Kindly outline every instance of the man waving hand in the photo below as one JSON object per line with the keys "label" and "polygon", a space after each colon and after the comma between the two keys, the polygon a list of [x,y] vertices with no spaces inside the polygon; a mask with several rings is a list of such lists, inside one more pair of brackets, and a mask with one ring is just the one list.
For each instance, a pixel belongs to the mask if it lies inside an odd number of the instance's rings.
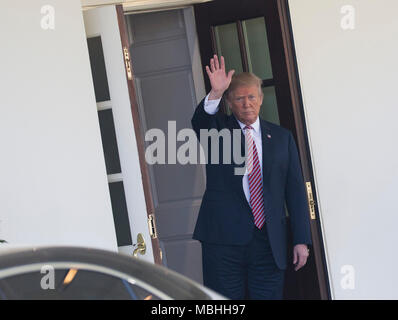
{"label": "man waving hand", "polygon": [[[293,262],[296,271],[305,265],[309,254],[307,245],[311,243],[307,200],[296,146],[291,132],[281,127],[259,118],[259,114],[263,99],[260,79],[252,73],[242,73],[234,76],[234,69],[226,73],[224,58],[215,56],[210,60],[210,66],[206,66],[206,71],[211,83],[211,91],[201,102],[196,109],[191,123],[198,137],[201,129],[231,130],[231,138],[233,129],[241,130],[247,146],[247,170],[243,176],[235,174],[236,163],[207,163],[206,168],[207,183],[193,237],[202,243],[203,276],[205,285],[231,299],[282,299],[284,274],[287,264],[287,237],[285,207],[286,203],[290,218],[294,245]],[[220,102],[223,95],[232,113],[227,115],[218,111]],[[218,149],[222,155],[224,145]]]}

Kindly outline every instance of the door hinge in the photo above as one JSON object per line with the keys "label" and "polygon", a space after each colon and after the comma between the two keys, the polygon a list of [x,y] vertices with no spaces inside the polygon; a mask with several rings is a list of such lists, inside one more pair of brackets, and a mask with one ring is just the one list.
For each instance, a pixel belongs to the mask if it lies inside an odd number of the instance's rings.
{"label": "door hinge", "polygon": [[308,199],[309,208],[310,216],[311,220],[315,220],[316,219],[315,208],[315,203],[313,195],[311,182],[306,182],[307,197]]}
{"label": "door hinge", "polygon": [[152,239],[156,239],[158,235],[157,234],[156,224],[154,215],[153,214],[149,214],[151,215],[148,215],[148,222],[149,232]]}
{"label": "door hinge", "polygon": [[127,47],[124,47],[123,50],[125,64],[128,80],[132,80],[132,72],[130,56],[129,51]]}

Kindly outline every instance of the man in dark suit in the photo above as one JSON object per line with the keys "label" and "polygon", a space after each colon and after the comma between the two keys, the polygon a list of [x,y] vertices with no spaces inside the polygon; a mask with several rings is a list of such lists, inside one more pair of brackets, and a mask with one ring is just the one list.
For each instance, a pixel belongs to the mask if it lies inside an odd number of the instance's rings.
{"label": "man in dark suit", "polygon": [[[215,164],[210,161],[206,164],[206,190],[204,194],[193,238],[202,242],[203,272],[204,285],[232,299],[282,299],[284,274],[287,264],[287,237],[285,207],[286,203],[290,218],[294,243],[293,262],[296,271],[305,265],[309,254],[307,245],[311,243],[307,202],[297,149],[292,134],[287,130],[258,117],[263,98],[260,79],[251,73],[244,73],[234,76],[233,69],[226,75],[224,57],[219,60],[215,54],[206,68],[212,88],[210,92],[198,106],[192,119],[192,125],[199,138],[201,129],[232,130],[240,130],[246,146],[247,163],[245,175],[236,174],[236,169],[244,166],[235,162],[229,163],[224,158],[225,145],[220,143],[218,149],[220,162]],[[220,101],[224,94],[232,113],[230,116],[218,111]],[[232,143],[231,151],[238,145],[241,152],[242,144]]]}

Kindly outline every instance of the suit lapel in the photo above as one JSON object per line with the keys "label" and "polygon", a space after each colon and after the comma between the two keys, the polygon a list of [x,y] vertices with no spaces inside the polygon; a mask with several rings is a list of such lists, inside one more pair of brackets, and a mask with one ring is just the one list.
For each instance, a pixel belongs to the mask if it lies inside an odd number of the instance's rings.
{"label": "suit lapel", "polygon": [[[233,171],[231,177],[231,184],[236,194],[243,203],[251,210],[248,202],[244,193],[242,185],[242,180],[243,176],[234,174],[235,168],[244,168],[245,162],[239,164],[235,163],[232,153],[232,165],[231,170]],[[245,137],[241,128],[235,117],[232,115],[228,117],[227,126],[231,131],[231,137],[233,137],[233,130],[235,129],[240,130],[241,133],[240,150],[239,150],[242,157],[246,156],[245,155]]]}
{"label": "suit lapel", "polygon": [[270,127],[269,127],[265,121],[260,119],[261,132],[262,140],[262,162],[263,182],[264,188],[267,184],[267,183],[272,165],[274,152],[273,151],[274,146],[273,143],[274,139],[273,139]]}
{"label": "suit lapel", "polygon": [[234,116],[235,115],[232,115],[228,117],[227,124],[228,129],[232,130],[231,131],[231,135],[233,129],[237,129],[241,131],[241,146],[245,147],[244,146],[244,135],[239,124]]}

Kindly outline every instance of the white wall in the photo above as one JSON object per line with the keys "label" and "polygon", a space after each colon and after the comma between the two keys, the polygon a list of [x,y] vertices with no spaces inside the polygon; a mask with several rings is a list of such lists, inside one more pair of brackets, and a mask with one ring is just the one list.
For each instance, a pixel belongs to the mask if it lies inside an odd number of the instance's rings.
{"label": "white wall", "polygon": [[[34,0],[26,1],[2,0],[0,6],[0,37],[1,41],[0,62],[0,145],[1,149],[0,166],[0,239],[5,239],[12,244],[57,245],[75,245],[117,250],[116,241],[95,101],[81,9],[79,0]],[[41,21],[44,16],[41,12],[42,5],[52,5],[55,10],[55,30],[42,30]]]}
{"label": "white wall", "polygon": [[[398,2],[394,0],[289,0],[307,126],[309,135],[323,231],[333,295],[337,299],[398,299],[396,267],[398,263],[396,251],[398,217],[398,155],[396,126],[398,117],[397,89],[398,53],[397,37],[398,33]],[[340,12],[341,8],[349,3],[355,10],[355,29],[343,30],[340,23],[345,14]],[[347,275],[340,269],[346,265],[352,266],[355,271],[355,287],[351,289],[341,285]]]}

